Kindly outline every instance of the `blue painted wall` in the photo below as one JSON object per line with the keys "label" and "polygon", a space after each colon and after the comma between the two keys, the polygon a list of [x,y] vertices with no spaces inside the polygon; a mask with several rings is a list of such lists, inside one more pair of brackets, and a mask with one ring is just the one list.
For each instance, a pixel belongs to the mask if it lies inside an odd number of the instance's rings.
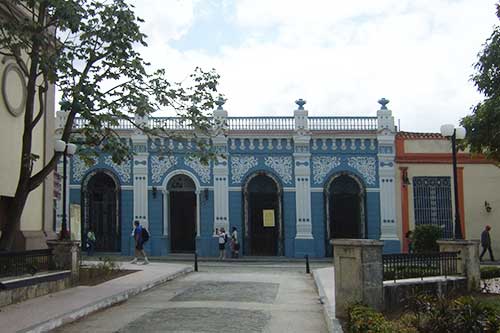
{"label": "blue painted wall", "polygon": [[311,205],[312,229],[314,240],[314,255],[317,257],[323,257],[326,255],[326,251],[325,247],[326,243],[326,227],[325,223],[326,219],[324,199],[324,192],[311,192]]}
{"label": "blue painted wall", "polygon": [[379,239],[380,235],[380,196],[378,192],[366,192],[366,210],[365,215],[366,213],[367,233],[367,238],[372,239]]}
{"label": "blue painted wall", "polygon": [[229,191],[229,217],[231,229],[234,225],[237,229],[239,234],[240,248],[240,255],[244,255],[244,249],[245,241],[243,231],[244,220],[243,209],[243,199],[241,191]]}
{"label": "blue painted wall", "polygon": [[121,218],[120,222],[121,228],[121,241],[122,239],[121,254],[124,255],[134,255],[134,242],[131,234],[133,227],[133,190],[121,190],[121,203],[120,201],[121,208]]}
{"label": "blue painted wall", "polygon": [[[369,139],[345,139],[345,146],[340,139],[320,139],[311,141],[309,149],[311,154],[311,186],[315,191],[311,192],[312,240],[296,240],[296,192],[286,190],[282,194],[282,214],[284,233],[284,255],[288,257],[302,257],[306,254],[312,257],[324,257],[328,246],[326,242],[326,215],[323,188],[333,175],[346,171],[357,176],[366,189],[379,187],[377,162],[372,170],[362,169],[367,165],[374,166],[373,161],[377,161],[377,141],[372,146]],[[148,191],[149,230],[152,236],[145,248],[149,255],[168,255],[170,251],[170,238],[164,236],[163,223],[163,195],[161,188],[166,175],[174,170],[182,169],[191,172],[202,186],[202,191],[199,202],[200,218],[200,233],[197,237],[196,245],[199,256],[218,256],[218,241],[214,234],[214,191],[210,187],[206,198],[203,189],[213,184],[212,163],[210,167],[210,181],[199,165],[188,166],[184,159],[187,146],[173,142],[173,157],[177,158],[175,164],[160,172],[156,168],[156,177],[153,182],[151,169],[147,183],[158,188],[155,199],[151,190]],[[264,139],[244,140],[232,138],[228,142],[229,186],[234,187],[242,187],[247,177],[258,171],[263,171],[272,174],[280,183],[280,188],[293,188],[295,184],[293,163],[290,169],[289,159],[293,158],[294,144],[292,139]],[[107,169],[114,173],[122,185],[132,185],[132,168],[114,165],[107,156],[100,156],[93,167],[85,168],[77,160],[71,168],[71,182],[78,185],[92,171],[98,169]],[[133,190],[121,190],[121,254],[134,255],[134,243],[131,235],[133,216]],[[238,229],[241,250],[240,254],[245,254],[243,198],[241,191],[229,191],[229,233],[234,226]],[[379,192],[366,192],[365,210],[367,238],[380,239],[380,199]],[[256,159],[248,170],[244,169],[237,180],[233,180],[231,161],[232,156],[252,156]],[[323,157],[339,158],[330,171],[325,169],[323,175],[314,174],[312,164],[314,158],[321,161]],[[150,168],[152,157],[158,154],[155,145],[163,143],[149,141],[148,145]],[[70,190],[70,202],[80,204],[80,189]],[[399,252],[399,242],[386,242],[385,252]],[[269,156],[279,158],[286,157],[280,165],[269,163]],[[363,164],[366,159],[372,163]],[[351,159],[351,157],[360,157],[360,159]]]}
{"label": "blue painted wall", "polygon": [[282,197],[283,209],[284,238],[284,256],[295,257],[295,246],[296,224],[296,211],[295,200],[296,200],[294,192],[284,192]]}

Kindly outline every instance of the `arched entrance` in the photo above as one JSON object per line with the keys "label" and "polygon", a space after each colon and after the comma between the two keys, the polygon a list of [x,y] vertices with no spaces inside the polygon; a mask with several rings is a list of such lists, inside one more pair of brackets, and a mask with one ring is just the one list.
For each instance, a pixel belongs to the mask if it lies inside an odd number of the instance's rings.
{"label": "arched entrance", "polygon": [[329,241],[334,238],[365,238],[365,231],[364,188],[361,182],[355,176],[345,173],[334,176],[325,189],[327,220],[326,228],[327,256],[332,256],[332,247]]}
{"label": "arched entrance", "polygon": [[247,181],[244,192],[244,196],[245,208],[244,253],[248,255],[265,256],[283,256],[283,230],[281,208],[281,191],[276,180],[267,174],[261,173],[252,177]]}
{"label": "arched entrance", "polygon": [[196,187],[194,182],[189,176],[182,174],[178,174],[171,178],[167,185],[170,228],[170,236],[171,252],[176,253],[191,252],[195,252],[196,224],[196,214],[197,210],[196,203]]}
{"label": "arched entrance", "polygon": [[91,226],[96,236],[95,250],[103,252],[119,252],[121,249],[120,202],[119,204],[120,191],[119,184],[115,176],[107,171],[96,171],[87,176],[86,180],[83,184],[83,213],[82,234],[84,240],[88,229]]}

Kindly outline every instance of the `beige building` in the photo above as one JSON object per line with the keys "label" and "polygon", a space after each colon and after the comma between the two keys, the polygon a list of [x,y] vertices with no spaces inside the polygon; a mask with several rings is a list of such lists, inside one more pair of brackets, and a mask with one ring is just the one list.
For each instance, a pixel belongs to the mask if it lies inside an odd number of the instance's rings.
{"label": "beige building", "polygon": [[[27,80],[13,57],[0,55],[0,188],[0,197],[14,197],[19,177],[21,155],[22,139],[24,128],[24,111],[26,99],[26,84]],[[44,184],[30,193],[21,221],[21,232],[16,239],[16,249],[36,249],[46,247],[45,240],[53,228],[53,177],[49,175]],[[32,153],[39,156],[33,167],[33,174],[40,170],[50,159],[53,154],[54,101],[55,91],[54,86],[50,86],[44,101],[46,112],[33,131],[33,144]],[[4,6],[0,3],[0,17],[10,15]],[[38,99],[36,99],[35,115],[39,109]],[[0,224],[5,223],[5,217],[0,216]]]}
{"label": "beige building", "polygon": [[[408,246],[405,235],[408,230],[413,230],[416,224],[425,223],[431,223],[441,225],[446,236],[453,236],[453,231],[455,210],[454,203],[453,174],[451,152],[451,142],[439,134],[399,132],[396,137],[396,151],[397,173],[396,181],[397,193],[397,216],[399,228],[399,236],[402,241],[402,250],[406,251]],[[465,239],[479,239],[485,225],[489,225],[493,228],[490,232],[493,252],[496,258],[500,258],[500,168],[484,158],[461,152],[457,156],[457,171],[459,207],[463,235]],[[490,259],[487,253],[483,259]]]}

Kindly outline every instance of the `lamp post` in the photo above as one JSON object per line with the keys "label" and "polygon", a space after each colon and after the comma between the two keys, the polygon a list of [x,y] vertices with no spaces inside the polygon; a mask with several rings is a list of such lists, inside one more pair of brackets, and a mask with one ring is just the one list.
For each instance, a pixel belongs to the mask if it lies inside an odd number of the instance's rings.
{"label": "lamp post", "polygon": [[70,238],[68,233],[67,226],[67,204],[66,200],[67,196],[66,190],[67,184],[67,156],[72,156],[75,152],[77,148],[75,144],[67,143],[62,140],[56,140],[55,145],[55,151],[63,154],[63,202],[62,209],[63,207],[62,217],[62,221],[60,235],[60,239],[62,240]]}
{"label": "lamp post", "polygon": [[454,234],[454,239],[463,239],[460,220],[460,215],[458,203],[458,197],[457,174],[456,146],[456,139],[465,139],[466,132],[465,128],[459,127],[455,128],[455,126],[451,124],[446,124],[441,126],[440,130],[442,135],[451,139],[452,147],[453,174],[454,192],[455,215]]}

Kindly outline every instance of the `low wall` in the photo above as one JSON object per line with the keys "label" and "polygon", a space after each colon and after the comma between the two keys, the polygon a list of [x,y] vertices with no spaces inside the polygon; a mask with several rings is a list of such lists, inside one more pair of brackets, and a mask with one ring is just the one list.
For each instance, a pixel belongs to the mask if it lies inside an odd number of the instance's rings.
{"label": "low wall", "polygon": [[0,290],[0,307],[28,300],[29,299],[53,293],[71,287],[71,271],[67,270],[68,271],[62,271],[40,274],[33,276],[7,280],[2,280],[0,286],[3,290]]}
{"label": "low wall", "polygon": [[433,295],[444,295],[448,293],[459,293],[467,290],[467,278],[463,277],[427,277],[422,279],[420,278],[408,279],[392,281],[384,281],[383,285],[384,291],[384,308],[386,311],[401,310],[406,303],[408,298],[423,293]]}

